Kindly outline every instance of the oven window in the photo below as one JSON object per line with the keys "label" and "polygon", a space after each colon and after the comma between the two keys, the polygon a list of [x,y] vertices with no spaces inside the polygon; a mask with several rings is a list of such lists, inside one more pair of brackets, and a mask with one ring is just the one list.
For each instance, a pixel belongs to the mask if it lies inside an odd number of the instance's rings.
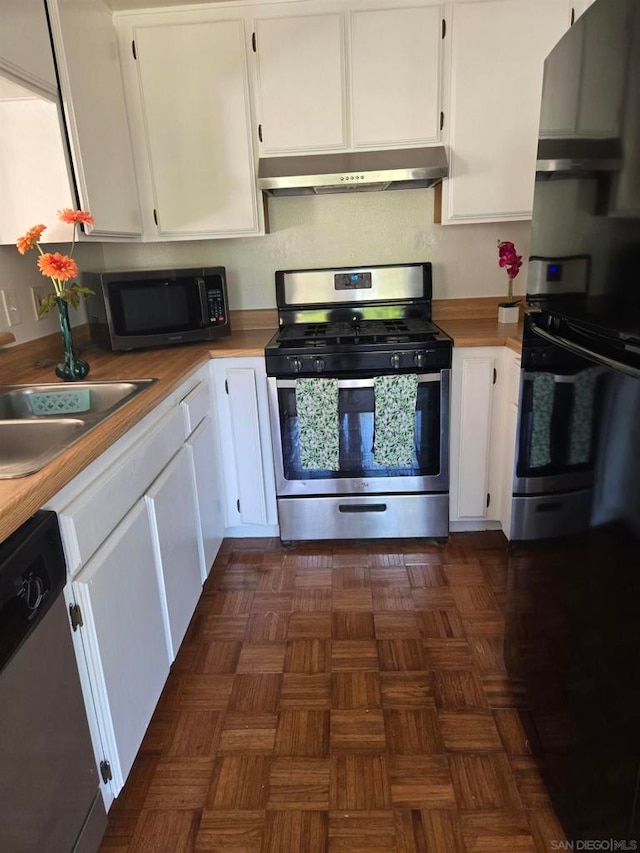
{"label": "oven window", "polygon": [[557,476],[569,473],[592,470],[598,426],[602,409],[602,369],[596,366],[570,374],[557,374],[540,372],[526,375],[523,381],[516,470],[519,477]]}
{"label": "oven window", "polygon": [[287,480],[335,479],[347,476],[373,478],[412,476],[437,476],[440,472],[440,382],[425,382],[418,386],[415,421],[415,448],[412,466],[399,468],[382,467],[374,463],[374,388],[339,388],[339,452],[340,470],[334,471],[311,470],[301,467],[295,388],[278,388],[278,396],[284,475]]}
{"label": "oven window", "polygon": [[114,329],[117,334],[123,336],[132,336],[144,334],[176,333],[202,327],[202,310],[200,306],[199,291],[193,278],[175,280],[166,279],[114,282],[109,286],[110,304]]}

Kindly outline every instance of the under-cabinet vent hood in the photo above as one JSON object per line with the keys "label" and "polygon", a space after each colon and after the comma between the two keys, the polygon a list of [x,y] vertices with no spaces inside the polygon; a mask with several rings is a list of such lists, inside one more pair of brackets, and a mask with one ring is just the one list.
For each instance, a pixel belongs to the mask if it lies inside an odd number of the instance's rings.
{"label": "under-cabinet vent hood", "polygon": [[261,158],[259,165],[258,188],[270,196],[284,196],[395,189],[424,188],[433,186],[449,175],[445,147],[439,147],[281,157]]}
{"label": "under-cabinet vent hood", "polygon": [[623,157],[621,141],[616,138],[545,138],[539,139],[536,168],[536,181],[564,178],[589,177],[599,174],[619,171],[622,167]]}

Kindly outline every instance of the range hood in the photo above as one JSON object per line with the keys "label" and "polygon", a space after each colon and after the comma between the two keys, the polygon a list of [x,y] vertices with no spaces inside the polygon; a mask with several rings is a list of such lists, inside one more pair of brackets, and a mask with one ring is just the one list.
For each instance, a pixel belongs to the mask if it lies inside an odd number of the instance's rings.
{"label": "range hood", "polygon": [[433,186],[449,175],[445,147],[437,147],[282,157],[260,158],[257,188],[270,196],[285,196],[396,189],[424,188]]}
{"label": "range hood", "polygon": [[622,144],[619,138],[583,138],[572,137],[568,138],[539,138],[536,167],[536,181],[562,178],[589,177],[603,173],[617,172],[622,168],[623,160]]}

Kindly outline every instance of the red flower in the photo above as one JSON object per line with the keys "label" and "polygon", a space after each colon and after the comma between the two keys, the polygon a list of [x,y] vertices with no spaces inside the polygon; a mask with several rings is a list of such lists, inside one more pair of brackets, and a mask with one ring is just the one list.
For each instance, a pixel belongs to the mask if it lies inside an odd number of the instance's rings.
{"label": "red flower", "polygon": [[499,266],[507,269],[508,278],[512,279],[516,277],[522,264],[522,257],[516,253],[515,247],[513,243],[509,241],[498,241],[499,259]]}
{"label": "red flower", "polygon": [[78,273],[78,268],[76,263],[71,257],[57,253],[44,253],[37,259],[38,266],[43,275],[61,281],[66,281],[75,277]]}
{"label": "red flower", "polygon": [[39,241],[42,234],[47,227],[43,225],[38,225],[29,229],[26,235],[18,239],[16,243],[19,252],[23,254],[33,248]]}
{"label": "red flower", "polygon": [[94,217],[88,212],[80,210],[75,211],[71,209],[64,209],[58,212],[58,218],[62,221],[68,224],[82,223],[88,225],[94,225]]}

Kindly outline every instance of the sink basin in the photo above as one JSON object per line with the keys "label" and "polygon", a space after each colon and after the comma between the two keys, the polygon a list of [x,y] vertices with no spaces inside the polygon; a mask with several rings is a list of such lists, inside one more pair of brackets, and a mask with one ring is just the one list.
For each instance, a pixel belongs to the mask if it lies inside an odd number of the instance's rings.
{"label": "sink basin", "polygon": [[109,414],[131,399],[156,380],[143,380],[112,382],[108,381],[65,384],[48,384],[9,386],[0,386],[0,420],[7,420],[63,416]]}
{"label": "sink basin", "polygon": [[16,420],[0,422],[0,479],[13,478],[27,475],[40,469],[59,453],[79,438],[86,430],[86,423],[81,419],[58,418],[33,421],[20,421]]}
{"label": "sink basin", "polygon": [[143,380],[90,382],[66,384],[51,383],[32,385],[0,386],[0,479],[16,478],[36,472],[156,381],[156,378]]}

